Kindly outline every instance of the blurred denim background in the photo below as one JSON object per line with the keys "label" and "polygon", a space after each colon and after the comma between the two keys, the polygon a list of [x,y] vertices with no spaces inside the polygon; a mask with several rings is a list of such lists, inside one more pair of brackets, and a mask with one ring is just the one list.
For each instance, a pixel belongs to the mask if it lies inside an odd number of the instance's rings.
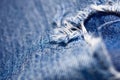
{"label": "blurred denim background", "polygon": [[[89,52],[89,47],[84,46],[87,44],[82,40],[77,42],[76,41],[72,43],[69,44],[68,47],[64,47],[53,45],[48,44],[49,42],[49,33],[53,28],[52,21],[57,12],[60,13],[59,7],[60,8],[62,7],[65,11],[69,11],[73,12],[79,10],[81,10],[93,3],[96,1],[94,0],[1,0],[0,3],[0,80],[16,80],[20,78],[22,80],[41,80],[42,78],[45,79],[49,80],[50,76],[49,74],[53,74],[54,72],[49,73],[49,69],[50,69],[57,66],[51,63],[57,63],[61,57],[67,57],[67,59],[71,59],[71,61],[66,62],[67,64],[66,65],[72,62],[72,56],[77,55],[78,55],[78,53],[82,51],[85,53]],[[104,39],[108,49],[108,51],[117,70],[120,70],[120,49],[120,43],[119,30],[116,36],[116,34],[115,34],[111,37],[105,37],[110,34],[106,34]],[[79,67],[78,66],[75,70],[69,71],[74,73],[72,74],[70,73],[58,72],[59,74],[62,73],[67,74],[71,79],[75,77],[74,72],[77,72],[76,79],[81,79],[79,78],[81,74],[85,74],[86,76],[85,80],[102,80],[100,75],[98,74],[98,78],[94,78],[96,74],[92,75],[87,74],[87,72],[79,74]],[[108,15],[100,17],[98,16],[94,16],[93,20],[86,22],[86,25],[91,32],[94,32],[94,29],[90,30],[91,25],[92,26],[94,27],[99,26],[101,22],[102,24],[103,17],[107,17],[106,20],[111,20],[110,16],[106,16]],[[64,79],[64,76],[60,78],[59,78],[58,74],[56,74],[53,79]],[[105,3],[105,0],[97,0],[98,4],[102,4]],[[120,18],[117,16],[111,16],[115,19]],[[94,18],[99,18],[98,21],[94,21],[93,22]],[[49,63],[52,67],[46,67]],[[70,54],[69,58],[66,56]],[[62,62],[60,62],[60,63],[64,62],[64,58]],[[92,23],[96,23],[96,26],[94,24]],[[120,30],[120,27],[117,29]],[[114,43],[114,48],[113,46]],[[80,47],[83,46],[82,48]],[[45,71],[44,69],[45,66]],[[107,79],[102,79],[105,80]]]}

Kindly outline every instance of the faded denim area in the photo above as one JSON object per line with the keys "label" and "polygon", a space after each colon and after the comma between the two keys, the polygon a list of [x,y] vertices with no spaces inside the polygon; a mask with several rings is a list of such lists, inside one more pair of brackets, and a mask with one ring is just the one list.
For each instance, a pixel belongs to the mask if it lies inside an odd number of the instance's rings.
{"label": "faded denim area", "polygon": [[[99,32],[96,28],[107,22],[116,20],[120,19],[120,15],[118,14],[111,13],[97,12],[87,18],[84,23],[85,27],[91,37],[87,43],[84,38],[82,33],[80,36],[81,37],[70,40],[67,44],[61,43],[55,44],[50,40],[50,36],[54,28],[57,28],[58,25],[62,27],[62,22],[66,17],[75,16],[78,11],[86,9],[86,7],[89,8],[90,4],[104,4],[109,0],[1,0],[0,3],[0,80],[120,80],[120,76],[118,72],[120,71],[120,23],[119,21],[112,24],[104,25],[109,27],[103,27]],[[116,0],[110,0],[114,2]]]}

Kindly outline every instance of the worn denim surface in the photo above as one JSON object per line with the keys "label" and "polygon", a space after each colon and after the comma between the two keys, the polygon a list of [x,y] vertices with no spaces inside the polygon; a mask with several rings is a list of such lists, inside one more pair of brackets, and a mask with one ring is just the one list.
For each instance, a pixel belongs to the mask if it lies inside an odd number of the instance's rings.
{"label": "worn denim surface", "polygon": [[[95,29],[102,24],[109,21],[119,19],[119,15],[107,13],[99,13],[99,12],[89,17],[85,22],[85,26],[87,30],[93,37],[90,41],[86,42],[82,36],[84,35],[80,34],[80,38],[74,39],[70,41],[66,44],[62,43],[55,44],[50,42],[50,36],[52,31],[53,33],[53,29],[56,28],[56,24],[58,25],[62,25],[60,21],[66,17],[67,16],[65,15],[70,16],[76,15],[77,11],[79,11],[85,9],[85,8],[90,6],[90,4],[103,4],[107,2],[109,0],[1,0],[0,3],[0,80],[59,80],[57,79],[64,80],[69,80],[67,79],[74,80],[116,80],[115,76],[119,77],[119,73],[112,71],[115,71],[113,65],[115,66],[116,71],[120,71],[120,36],[119,38],[120,30],[120,22],[116,22],[116,23],[110,25],[106,25],[106,26],[110,26],[110,28],[103,28],[100,32],[102,36],[102,37],[98,36],[98,31]],[[112,27],[112,26],[116,26],[117,28]]]}

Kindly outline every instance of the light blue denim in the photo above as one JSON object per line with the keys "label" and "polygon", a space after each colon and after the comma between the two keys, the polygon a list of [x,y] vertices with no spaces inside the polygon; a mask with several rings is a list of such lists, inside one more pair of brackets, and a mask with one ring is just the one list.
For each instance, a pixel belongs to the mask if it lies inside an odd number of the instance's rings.
{"label": "light blue denim", "polygon": [[[103,40],[97,42],[95,48],[91,47],[85,40],[82,34],[80,34],[80,37],[74,39],[70,39],[67,43],[57,43],[51,42],[50,37],[52,35],[53,29],[57,27],[57,25],[63,26],[62,21],[67,17],[76,15],[77,11],[83,10],[87,7],[89,8],[90,4],[104,4],[109,0],[1,0],[0,3],[0,80],[120,80],[118,79],[120,78],[116,79],[116,75],[120,73],[115,74],[110,71],[112,65],[112,69],[116,71],[116,72],[120,71],[120,36],[119,38],[120,30],[120,25],[119,27],[120,22],[115,23],[110,25],[106,25],[106,26],[110,26],[110,28],[103,28],[100,32],[102,35],[102,37],[98,35],[97,27],[104,23],[108,21],[113,20],[119,19],[119,14],[107,13],[96,12],[93,16],[92,14],[88,19],[85,19],[85,24],[84,24],[86,29],[95,39],[99,38]],[[71,21],[74,22],[76,26],[79,26],[79,21],[75,20],[77,21]],[[111,27],[113,26],[117,26],[117,28]],[[116,0],[111,0],[114,1]]]}

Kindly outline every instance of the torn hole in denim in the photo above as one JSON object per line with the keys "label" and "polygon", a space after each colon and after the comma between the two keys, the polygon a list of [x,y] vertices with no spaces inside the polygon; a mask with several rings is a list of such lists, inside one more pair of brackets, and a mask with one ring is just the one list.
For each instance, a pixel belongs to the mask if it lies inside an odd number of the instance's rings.
{"label": "torn hole in denim", "polygon": [[[89,33],[93,34],[93,35],[98,37],[102,37],[103,41],[105,44],[109,53],[110,53],[110,55],[112,58],[113,63],[117,69],[118,70],[120,70],[119,66],[120,68],[120,66],[117,59],[120,57],[120,35],[119,37],[120,33],[120,15],[112,12],[111,13],[109,12],[110,13],[104,12],[98,12],[96,13],[95,13],[87,18],[84,23],[85,27],[88,32]],[[117,55],[119,56],[116,56]]]}

